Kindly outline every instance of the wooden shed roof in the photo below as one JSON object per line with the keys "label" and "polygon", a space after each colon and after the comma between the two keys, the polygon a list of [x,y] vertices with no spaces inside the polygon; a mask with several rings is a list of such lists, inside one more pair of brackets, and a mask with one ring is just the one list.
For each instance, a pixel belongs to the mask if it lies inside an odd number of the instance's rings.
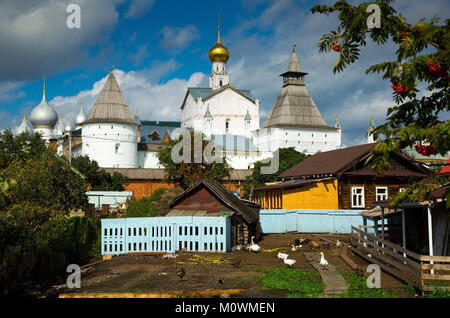
{"label": "wooden shed roof", "polygon": [[200,187],[204,187],[218,200],[223,204],[229,208],[234,212],[242,217],[246,221],[250,223],[255,222],[259,220],[259,209],[248,206],[242,201],[229,191],[226,189],[219,183],[213,180],[202,180],[191,187],[178,196],[168,203],[167,208],[174,208],[177,204],[181,202]]}

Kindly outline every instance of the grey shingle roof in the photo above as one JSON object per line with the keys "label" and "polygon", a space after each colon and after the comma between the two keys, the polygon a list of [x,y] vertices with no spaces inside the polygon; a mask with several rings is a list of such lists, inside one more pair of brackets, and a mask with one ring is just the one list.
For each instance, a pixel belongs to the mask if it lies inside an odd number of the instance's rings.
{"label": "grey shingle roof", "polygon": [[288,72],[282,74],[284,81],[283,87],[262,128],[279,127],[289,127],[316,128],[337,129],[336,128],[328,126],[323,118],[305,86],[303,78],[307,73],[301,72],[295,52],[293,50],[288,68]]}
{"label": "grey shingle roof", "polygon": [[99,95],[95,104],[87,119],[83,124],[94,123],[124,123],[138,126],[138,124],[129,108],[127,103],[121,91],[113,72],[111,71],[103,88]]}

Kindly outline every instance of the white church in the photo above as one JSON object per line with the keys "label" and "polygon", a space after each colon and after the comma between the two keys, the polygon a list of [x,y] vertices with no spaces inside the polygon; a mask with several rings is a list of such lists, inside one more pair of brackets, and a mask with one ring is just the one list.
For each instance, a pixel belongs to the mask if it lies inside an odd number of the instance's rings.
{"label": "white church", "polygon": [[[156,154],[158,150],[165,142],[178,136],[180,127],[202,132],[206,138],[218,146],[232,168],[237,169],[250,169],[256,161],[271,157],[273,152],[280,148],[294,147],[297,151],[309,154],[341,148],[341,127],[336,116],[336,122],[331,126],[327,125],[318,108],[312,99],[305,85],[305,77],[307,73],[301,71],[295,51],[295,44],[292,51],[286,72],[282,73],[282,89],[261,129],[259,113],[260,100],[248,90],[233,87],[226,66],[231,52],[221,43],[219,27],[217,41],[208,54],[212,67],[209,83],[209,87],[189,87],[181,104],[181,122],[172,122],[141,120],[137,113],[133,114],[123,95],[112,69],[106,82],[88,116],[84,114],[83,106],[73,122],[68,121],[64,124],[61,116],[59,122],[57,112],[46,102],[45,87],[42,102],[30,113],[30,120],[35,132],[40,132],[45,139],[57,143],[59,152],[63,152],[63,146],[70,142],[70,152],[72,156],[87,155],[103,168],[162,168],[157,159]],[[15,132],[30,131],[26,116]],[[373,120],[369,129],[373,129]]]}

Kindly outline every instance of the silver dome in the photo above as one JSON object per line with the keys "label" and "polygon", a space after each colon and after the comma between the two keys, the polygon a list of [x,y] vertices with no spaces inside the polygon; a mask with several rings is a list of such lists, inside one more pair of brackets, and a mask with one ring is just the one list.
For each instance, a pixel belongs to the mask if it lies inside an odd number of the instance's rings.
{"label": "silver dome", "polygon": [[24,115],[23,119],[21,123],[17,128],[16,126],[15,133],[18,135],[24,132],[29,133],[31,131],[28,125],[28,121],[25,114]]}
{"label": "silver dome", "polygon": [[68,117],[64,130],[64,132],[71,132],[73,129],[73,127],[71,122],[69,118]]}
{"label": "silver dome", "polygon": [[75,118],[75,125],[76,127],[80,127],[83,122],[87,120],[87,116],[85,114],[83,110],[83,103],[81,106],[81,109],[77,116]]}
{"label": "silver dome", "polygon": [[38,106],[33,109],[30,115],[30,120],[34,128],[53,128],[58,120],[58,116],[56,112],[47,102],[45,96],[45,86],[44,91],[43,97],[41,102]]}

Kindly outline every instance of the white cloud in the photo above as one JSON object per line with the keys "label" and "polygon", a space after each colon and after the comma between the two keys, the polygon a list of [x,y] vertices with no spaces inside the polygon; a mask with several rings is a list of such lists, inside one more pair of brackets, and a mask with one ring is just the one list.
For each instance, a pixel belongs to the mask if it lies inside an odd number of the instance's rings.
{"label": "white cloud", "polygon": [[127,11],[124,15],[125,18],[131,18],[129,19],[139,18],[143,16],[150,11],[154,4],[154,0],[132,0],[129,6]]}
{"label": "white cloud", "polygon": [[161,31],[163,37],[160,44],[161,48],[173,54],[178,54],[192,42],[200,38],[200,36],[196,26],[194,25],[188,25],[184,27],[177,27],[165,26]]}
{"label": "white cloud", "polygon": [[[124,72],[118,69],[114,70],[115,75],[131,111],[134,113],[138,108],[141,120],[162,120],[181,121],[181,113],[180,106],[186,92],[187,87],[193,87],[203,85],[207,78],[206,74],[200,73],[195,73],[191,75],[189,79],[173,79],[163,83],[159,83],[160,76],[173,69],[176,63],[172,60],[164,63],[159,63],[155,65],[149,70]],[[95,83],[91,89],[82,91],[73,96],[57,96],[50,100],[49,104],[53,106],[57,112],[72,120],[80,110],[80,104],[82,97],[84,100],[86,116],[90,112],[98,96],[106,81],[106,76]]]}
{"label": "white cloud", "polygon": [[0,82],[0,103],[5,103],[12,102],[18,99],[26,97],[26,92],[19,90],[26,84],[22,81],[3,81],[5,82]]}

